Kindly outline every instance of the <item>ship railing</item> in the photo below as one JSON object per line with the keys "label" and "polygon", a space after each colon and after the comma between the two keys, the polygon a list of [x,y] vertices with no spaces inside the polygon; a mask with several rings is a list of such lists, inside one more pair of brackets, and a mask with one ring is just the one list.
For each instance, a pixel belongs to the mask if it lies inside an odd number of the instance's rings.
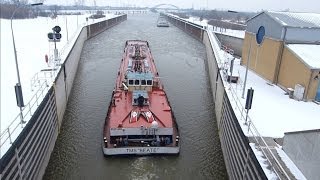
{"label": "ship railing", "polygon": [[[243,128],[242,128],[247,137],[252,137],[254,142],[261,151],[270,166],[270,171],[274,172],[279,179],[281,179],[280,173],[288,179],[291,179],[285,170],[285,169],[280,163],[268,145],[255,126],[250,116],[247,116],[246,111],[240,99],[237,94],[237,90],[227,81],[228,74],[223,71],[222,74],[223,79],[226,90],[232,96],[229,96],[232,103],[230,103],[234,105],[233,108],[236,114],[238,114],[238,119],[239,123],[243,123],[247,127],[247,131]],[[223,53],[221,53],[221,45],[216,37],[213,32],[207,30],[210,39],[212,48],[213,48],[215,57],[218,64],[219,69],[223,68],[226,62],[227,64],[226,56],[223,56]],[[242,83],[241,79],[238,81]],[[240,124],[240,126],[244,126],[242,125]],[[237,84],[236,87],[237,89]]]}
{"label": "ship railing", "polygon": [[27,104],[23,107],[22,112],[22,117],[20,113],[19,113],[9,125],[1,132],[0,139],[0,143],[1,155],[2,155],[9,149],[11,145],[14,141],[19,135],[20,133],[31,118],[33,114],[36,110],[42,101],[49,89],[49,85],[47,81],[43,81],[39,86],[35,93]]}

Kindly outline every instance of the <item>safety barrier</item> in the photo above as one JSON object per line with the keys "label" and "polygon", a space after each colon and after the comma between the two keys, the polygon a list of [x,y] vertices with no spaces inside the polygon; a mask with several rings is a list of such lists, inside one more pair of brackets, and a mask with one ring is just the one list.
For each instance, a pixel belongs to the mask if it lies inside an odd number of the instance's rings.
{"label": "safety barrier", "polygon": [[204,29],[204,27],[200,25],[187,21],[172,15],[166,14],[167,20],[172,24],[183,30],[185,32],[197,39],[197,40],[202,41],[203,37]]}

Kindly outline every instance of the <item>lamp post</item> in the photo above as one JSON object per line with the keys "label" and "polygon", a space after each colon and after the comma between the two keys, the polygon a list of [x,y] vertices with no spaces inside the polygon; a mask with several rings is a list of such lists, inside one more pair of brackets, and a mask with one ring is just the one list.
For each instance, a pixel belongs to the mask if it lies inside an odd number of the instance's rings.
{"label": "lamp post", "polygon": [[[17,74],[18,83],[15,86],[15,91],[16,95],[17,105],[20,109],[20,116],[22,125],[24,123],[26,123],[23,120],[23,116],[22,107],[24,107],[23,96],[22,92],[20,76],[18,63],[17,58],[17,54],[16,49],[14,36],[12,22],[13,19],[15,14],[19,8],[24,7],[22,6],[18,6],[14,11],[12,14],[10,21],[11,25],[12,40],[14,51],[15,62]],[[23,5],[26,6],[34,6],[41,5],[44,3],[33,3],[35,4]]]}
{"label": "lamp post", "polygon": [[252,40],[252,35],[250,38],[250,42],[248,55],[246,68],[245,75],[244,83],[243,87],[242,96],[240,96],[244,99],[245,92],[247,81],[248,70],[250,65],[251,48],[252,44],[251,42]]}

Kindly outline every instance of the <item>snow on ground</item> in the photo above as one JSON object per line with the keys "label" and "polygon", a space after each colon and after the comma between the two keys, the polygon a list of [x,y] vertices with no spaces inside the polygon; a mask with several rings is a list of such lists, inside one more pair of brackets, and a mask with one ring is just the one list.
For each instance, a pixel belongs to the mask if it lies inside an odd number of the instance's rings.
{"label": "snow on ground", "polygon": [[320,128],[320,120],[316,117],[320,117],[320,106],[313,102],[309,102],[299,101],[292,99],[287,95],[285,95],[285,91],[278,86],[269,84],[269,82],[259,76],[251,70],[248,71],[246,88],[244,98],[241,98],[243,90],[243,83],[244,81],[246,68],[240,65],[240,60],[236,58],[233,74],[240,77],[240,82],[236,84],[232,83],[232,86],[244,108],[247,89],[251,87],[254,89],[254,93],[252,105],[252,109],[248,112],[254,125],[262,136],[277,137],[283,137],[285,132],[300,131]]}
{"label": "snow on ground", "polygon": [[216,33],[222,34],[230,36],[237,37],[243,39],[244,39],[245,35],[245,31],[242,30],[238,30],[226,29],[214,26],[208,25],[212,27],[212,31],[214,31]]}
{"label": "snow on ground", "polygon": [[[254,90],[254,95],[252,104],[252,108],[249,112],[249,116],[253,124],[262,136],[277,137],[283,137],[285,132],[300,131],[320,128],[320,122],[317,117],[320,117],[320,106],[315,103],[311,102],[297,101],[293,99],[290,99],[288,95],[285,95],[285,91],[279,87],[271,84],[251,70],[248,70],[247,81],[244,98],[242,98],[246,67],[240,65],[240,59],[235,59],[233,75],[239,77],[239,83],[231,83],[231,89],[229,83],[225,82],[226,88],[232,104],[234,105],[236,116],[237,114],[239,120],[243,119],[240,114],[246,115],[242,108],[245,106],[245,100],[247,91],[251,86]],[[212,45],[214,46],[215,52],[218,52],[216,56],[219,66],[228,69],[230,63],[233,58],[232,56],[219,48],[219,44],[212,34],[208,35],[214,40]],[[243,129],[247,133],[247,127]],[[236,108],[237,104],[240,108]],[[243,125],[243,121],[239,124]]]}
{"label": "snow on ground", "polygon": [[204,26],[205,27],[209,30],[214,32],[217,33],[230,36],[236,37],[244,39],[245,35],[245,31],[239,30],[227,29],[220,27],[209,25],[208,26],[208,21],[207,19],[203,19],[201,22],[199,17],[189,17],[189,19],[186,19],[187,21]]}
{"label": "snow on ground", "polygon": [[305,176],[304,176],[294,163],[292,161],[286,154],[282,149],[276,147],[277,152],[280,157],[290,171],[295,177],[296,179],[301,180],[306,180]]}
{"label": "snow on ground", "polygon": [[[62,37],[60,42],[57,42],[57,48],[63,62],[72,45],[76,36],[84,25],[96,22],[98,21],[90,18],[87,23],[86,18],[91,14],[86,14],[82,15],[73,15],[59,16],[55,19],[44,17],[40,17],[33,19],[13,20],[13,28],[15,41],[22,88],[24,100],[26,106],[37,91],[37,89],[31,90],[31,80],[34,75],[42,69],[53,68],[53,66],[48,66],[45,61],[45,55],[53,56],[54,42],[48,42],[47,33],[52,32],[52,28],[57,25],[61,27],[61,31]],[[0,19],[1,27],[1,60],[1,111],[0,131],[2,135],[11,122],[16,118],[20,111],[16,104],[14,85],[18,82],[15,64],[13,47],[10,24],[10,20],[4,19]],[[13,140],[18,136],[21,131],[23,126],[19,125],[14,133],[10,134]],[[2,155],[8,147],[5,145],[1,147]],[[114,14],[106,14],[107,19],[114,17]],[[28,115],[25,120],[28,121],[32,116]],[[14,123],[19,124],[19,120]],[[26,112],[29,107],[27,106],[25,112]],[[7,132],[4,136],[8,136]],[[38,105],[41,101],[40,98]],[[10,131],[13,131],[11,127]]]}
{"label": "snow on ground", "polygon": [[[45,68],[49,68],[45,61],[45,55],[51,56],[54,47],[53,43],[48,43],[47,33],[52,32],[52,27],[59,25],[61,28],[62,37],[61,42],[57,42],[57,47],[59,52],[66,43],[67,45],[66,20],[68,24],[68,33],[70,38],[80,24],[77,24],[76,18],[78,17],[78,23],[85,23],[85,15],[80,16],[59,16],[55,19],[40,17],[35,19],[13,20],[13,28],[17,53],[17,56],[22,87],[24,99],[24,103],[27,104],[33,94],[31,87],[30,81],[34,74]],[[9,122],[10,122],[17,116],[19,109],[16,104],[14,89],[14,85],[18,82],[17,80],[12,39],[10,25],[10,20],[5,19],[1,19],[1,133],[5,127],[6,128]]]}
{"label": "snow on ground", "polygon": [[[246,67],[240,65],[240,60],[233,57],[229,54],[219,48],[220,46],[216,38],[211,31],[209,34],[218,64],[221,69],[220,73],[224,78],[228,74],[230,75],[229,69],[230,69],[231,60],[234,59],[233,77],[238,75],[239,79],[238,83],[231,83],[231,84],[224,79],[224,85],[229,98],[240,125],[244,133],[248,136],[258,136],[283,137],[285,132],[297,131],[313,129],[320,129],[320,122],[317,117],[320,117],[320,106],[315,103],[299,101],[289,98],[282,89],[275,85],[270,84],[269,82],[262,78],[252,71],[248,69],[247,83],[244,94],[244,98],[242,98],[244,78],[245,77]],[[262,168],[269,179],[277,179],[277,176],[267,168],[267,161],[264,157],[261,151],[256,148],[254,143],[249,143]],[[297,179],[306,179],[300,171],[281,149],[277,148],[277,151],[282,160]],[[249,117],[246,124],[245,119],[246,114],[244,108],[247,89],[251,87],[254,89],[252,108],[249,112]]]}
{"label": "snow on ground", "polygon": [[[243,132],[248,136],[254,136],[283,137],[285,132],[307,130],[320,128],[320,122],[318,117],[320,117],[320,106],[312,102],[306,102],[290,99],[283,89],[270,83],[252,71],[248,69],[247,82],[244,94],[244,98],[242,98],[246,68],[245,66],[240,65],[240,59],[236,59],[228,53],[220,49],[220,44],[217,39],[213,34],[213,27],[208,26],[209,34],[209,37],[215,53],[215,57],[217,61],[219,68],[221,68],[220,74],[222,75],[226,91]],[[278,179],[276,175],[268,168],[267,161],[260,150],[257,149],[254,143],[249,143],[252,149],[268,179]],[[286,155],[283,151],[277,148],[277,152],[286,165],[297,179],[306,179],[303,175],[290,159]],[[245,123],[245,118],[246,114],[244,108],[247,89],[252,87],[254,90],[252,108],[249,112],[247,123]],[[230,83],[226,81],[226,75],[229,73],[231,59],[234,59],[234,66],[232,75],[240,77],[238,83]]]}

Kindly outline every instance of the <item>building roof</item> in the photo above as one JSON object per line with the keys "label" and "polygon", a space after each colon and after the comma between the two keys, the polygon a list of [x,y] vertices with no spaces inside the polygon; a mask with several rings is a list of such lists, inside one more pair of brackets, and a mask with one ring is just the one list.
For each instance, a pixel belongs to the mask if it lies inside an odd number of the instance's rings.
{"label": "building roof", "polygon": [[304,28],[302,27],[311,28],[320,28],[320,14],[312,13],[302,13],[284,12],[268,12],[269,15],[275,19],[284,26],[297,27]]}
{"label": "building roof", "polygon": [[286,132],[284,133],[285,135],[292,134],[307,133],[315,133],[313,132],[318,133],[320,133],[320,129],[312,129],[310,130],[306,130],[298,131]]}
{"label": "building roof", "polygon": [[320,53],[319,55],[320,49],[320,45],[306,44],[287,44],[288,48],[292,50],[295,54],[299,56],[304,63],[309,66],[310,69],[320,69]]}
{"label": "building roof", "polygon": [[314,13],[310,13],[290,12],[280,12],[268,11],[264,11],[249,19],[248,21],[252,20],[253,19],[261,14],[265,13],[268,15],[276,21],[283,26],[289,27],[308,28],[319,28],[320,30],[320,14]]}

